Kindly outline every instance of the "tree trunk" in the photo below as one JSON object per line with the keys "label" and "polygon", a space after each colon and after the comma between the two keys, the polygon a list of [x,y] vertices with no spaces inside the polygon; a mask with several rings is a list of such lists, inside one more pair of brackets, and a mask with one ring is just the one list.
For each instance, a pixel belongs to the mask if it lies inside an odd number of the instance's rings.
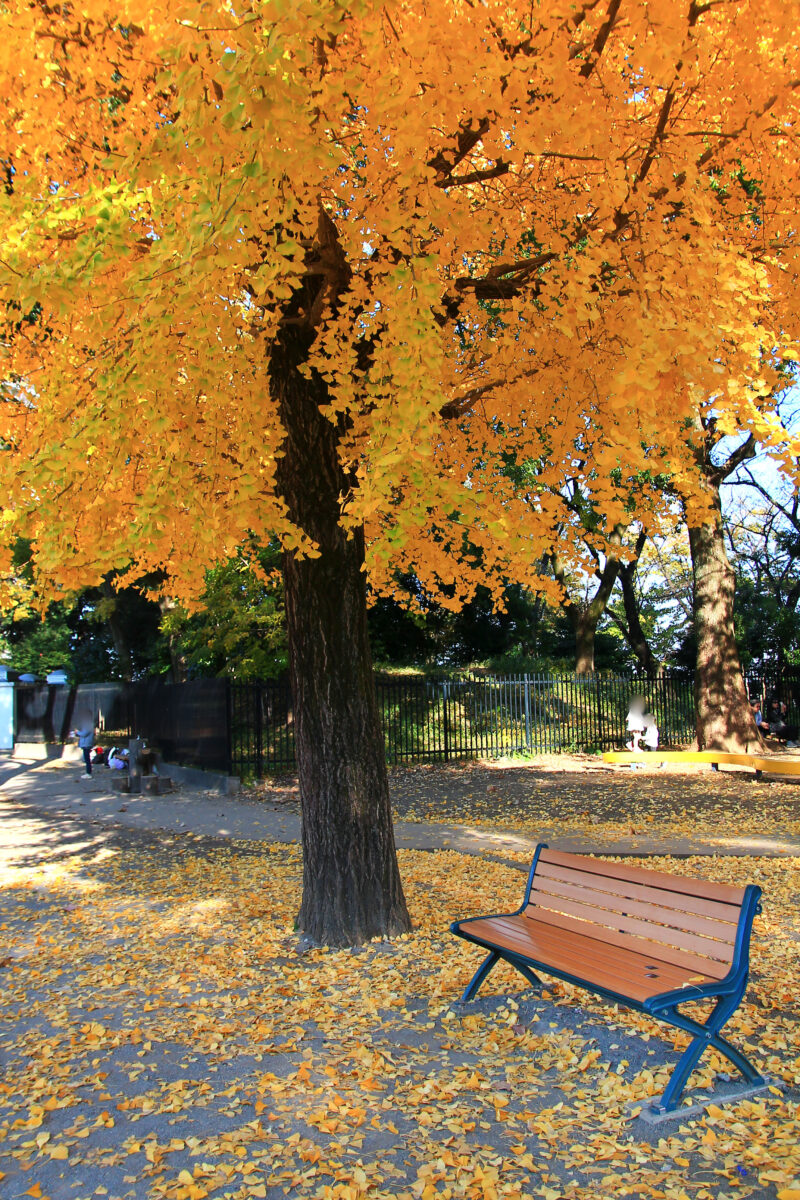
{"label": "tree trunk", "polygon": [[734,631],[734,573],[725,551],[719,488],[710,484],[713,507],[712,519],[708,523],[688,529],[692,560],[694,587],[694,622],[697,647],[695,690],[697,739],[699,748],[743,752],[761,749],[762,743],[755,726],[744,683]]}
{"label": "tree trunk", "polygon": [[595,639],[597,620],[585,611],[577,612],[573,625],[575,637],[575,672],[580,675],[592,673],[595,669],[594,658]]}
{"label": "tree trunk", "polygon": [[555,578],[562,586],[565,595],[562,606],[571,623],[575,638],[575,672],[580,675],[592,673],[595,669],[594,656],[596,630],[600,620],[607,607],[618,575],[620,563],[618,557],[608,554],[602,570],[597,570],[598,587],[593,597],[583,604],[575,601],[568,595],[564,565],[557,554],[552,554],[551,561]]}
{"label": "tree trunk", "polygon": [[638,563],[638,559],[631,562],[622,564],[620,568],[620,576],[626,625],[625,636],[638,661],[648,678],[655,679],[661,672],[661,665],[655,657],[642,627],[634,583],[636,570]]}
{"label": "tree trunk", "polygon": [[338,451],[340,431],[319,410],[328,400],[325,383],[316,375],[306,380],[298,371],[307,354],[314,332],[301,326],[286,326],[273,344],[269,365],[270,385],[287,435],[277,467],[278,484],[292,520],[316,541],[320,556],[300,558],[286,551],[283,564],[291,682],[294,696],[295,735],[302,813],[303,859],[303,893],[298,928],[315,942],[341,947],[408,931],[410,924],[396,857],[383,740],[377,706],[368,636],[363,531],[347,536],[339,524],[340,496],[352,486],[341,467]]}
{"label": "tree trunk", "polygon": [[108,577],[102,580],[100,589],[104,599],[107,603],[107,622],[117,657],[121,678],[127,682],[133,679],[133,661],[130,646],[123,626],[119,619],[116,608],[116,594]]}
{"label": "tree trunk", "polygon": [[[180,649],[178,638],[172,631],[167,634],[167,643],[170,660],[170,678],[173,683],[182,683],[188,680],[188,664],[185,656]],[[176,608],[175,601],[167,597],[160,597],[158,602],[162,621]]]}

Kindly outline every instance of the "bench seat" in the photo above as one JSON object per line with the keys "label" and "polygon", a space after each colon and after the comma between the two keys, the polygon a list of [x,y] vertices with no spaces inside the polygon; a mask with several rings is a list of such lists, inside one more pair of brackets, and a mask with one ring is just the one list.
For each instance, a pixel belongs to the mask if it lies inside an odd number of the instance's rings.
{"label": "bench seat", "polygon": [[541,921],[532,920],[523,914],[480,919],[460,923],[461,931],[470,933],[472,940],[489,948],[500,947],[520,956],[540,970],[556,971],[565,978],[584,986],[588,983],[608,994],[617,996],[623,1002],[632,1000],[642,1005],[649,999],[674,990],[688,988],[700,983],[714,983],[714,976],[662,961],[654,948],[654,953],[639,952],[607,943],[596,937],[561,929]]}
{"label": "bench seat", "polygon": [[[675,1107],[691,1072],[703,1051],[711,1045],[727,1056],[752,1083],[762,1078],[742,1054],[722,1037],[720,1031],[740,1003],[747,983],[749,938],[754,916],[759,910],[760,889],[752,885],[742,888],[554,851],[541,844],[537,846],[522,906],[516,912],[468,918],[451,924],[452,933],[489,951],[463,995],[463,1002],[472,1000],[491,969],[502,958],[518,969],[533,986],[541,983],[534,970],[550,973],[590,991],[663,1020],[693,1035],[657,1108],[662,1113]],[[681,1005],[703,1000],[714,1000],[712,1013],[703,1022],[681,1010]]]}

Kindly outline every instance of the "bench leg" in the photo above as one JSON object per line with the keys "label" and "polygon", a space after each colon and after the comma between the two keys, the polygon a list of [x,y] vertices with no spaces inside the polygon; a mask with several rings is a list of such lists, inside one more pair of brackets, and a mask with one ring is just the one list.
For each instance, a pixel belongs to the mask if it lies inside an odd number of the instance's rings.
{"label": "bench leg", "polygon": [[705,1025],[696,1021],[675,1009],[664,1010],[658,1015],[673,1025],[695,1035],[677,1063],[669,1082],[659,1102],[653,1106],[661,1114],[676,1108],[689,1076],[707,1047],[712,1046],[731,1061],[749,1082],[758,1083],[763,1078],[744,1055],[735,1047],[720,1035],[720,1030],[739,1005],[743,992],[735,995],[719,998]]}
{"label": "bench leg", "polygon": [[539,987],[544,986],[542,981],[526,964],[518,962],[511,963],[526,979],[530,983],[532,987]]}
{"label": "bench leg", "polygon": [[500,957],[499,953],[491,950],[474,975],[463,994],[461,1002],[466,1003],[470,1001],[474,998],[485,979],[496,964]]}
{"label": "bench leg", "polygon": [[[476,972],[466,989],[460,1002],[467,1003],[473,999],[487,976],[502,956],[498,952],[493,950],[487,956]],[[508,958],[509,964],[516,968],[533,987],[542,986],[542,982],[538,977],[525,963]]]}

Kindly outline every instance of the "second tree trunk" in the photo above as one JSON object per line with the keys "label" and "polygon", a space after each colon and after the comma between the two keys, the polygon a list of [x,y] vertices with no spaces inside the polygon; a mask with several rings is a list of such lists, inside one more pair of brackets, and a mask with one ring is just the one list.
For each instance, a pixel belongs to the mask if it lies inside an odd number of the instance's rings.
{"label": "second tree trunk", "polygon": [[734,573],[725,550],[719,492],[716,488],[713,494],[714,508],[712,518],[704,524],[689,528],[694,584],[694,624],[697,647],[695,681],[696,724],[698,748],[744,752],[758,749],[761,745],[750,708],[742,673],[734,629]]}

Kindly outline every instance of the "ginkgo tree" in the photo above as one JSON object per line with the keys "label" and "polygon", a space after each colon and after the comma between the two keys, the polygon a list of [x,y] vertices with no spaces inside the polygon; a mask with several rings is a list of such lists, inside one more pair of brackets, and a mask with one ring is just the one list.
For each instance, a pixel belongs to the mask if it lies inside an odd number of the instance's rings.
{"label": "ginkgo tree", "polygon": [[[751,429],[761,443],[787,448],[770,404],[784,365],[798,356],[797,217],[799,56],[796,17],[784,0],[388,0],[165,0],[72,0],[59,6],[33,0],[0,7],[3,191],[1,207],[3,532],[31,539],[38,585],[54,596],[111,575],[123,585],[159,571],[172,595],[191,603],[207,566],[242,545],[281,539],[303,817],[304,891],[298,925],[312,938],[340,944],[405,930],[409,921],[397,867],[366,625],[367,584],[389,593],[398,563],[455,608],[483,581],[500,597],[503,577],[537,584],[537,564],[552,548],[550,513],[537,524],[493,461],[511,428],[519,455],[545,461],[556,487],[579,439],[600,478],[622,463],[670,473],[701,521],[710,508],[686,431],[700,412],[713,413],[719,430]],[[611,529],[624,517],[613,490],[595,497]]]}

